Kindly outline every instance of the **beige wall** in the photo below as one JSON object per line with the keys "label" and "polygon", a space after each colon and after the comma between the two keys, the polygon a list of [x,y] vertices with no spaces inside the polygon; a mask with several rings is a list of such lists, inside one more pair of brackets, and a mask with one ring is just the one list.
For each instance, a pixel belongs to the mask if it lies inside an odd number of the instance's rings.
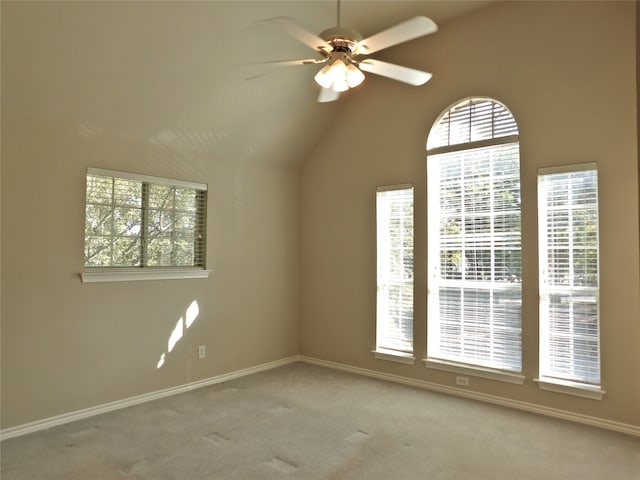
{"label": "beige wall", "polygon": [[[296,167],[272,165],[267,168],[247,154],[223,156],[202,153],[195,149],[172,149],[132,136],[111,134],[68,119],[64,109],[27,112],[10,100],[23,96],[25,86],[10,78],[3,84],[2,147],[2,429],[186,383],[288,357],[298,353],[298,173]],[[212,271],[209,279],[82,284],[79,277],[83,264],[84,198],[85,175],[88,166],[107,168],[209,183],[208,239],[208,266]],[[156,368],[161,355],[167,352],[169,335],[192,302],[197,301],[200,314],[160,367]],[[3,48],[3,69],[24,52],[16,29]],[[76,97],[66,99],[91,112],[90,97],[81,103]],[[207,359],[197,360],[197,345],[207,345]],[[56,102],[50,91],[42,102]],[[113,106],[131,111],[131,105]]]}
{"label": "beige wall", "polygon": [[[145,8],[126,3],[133,16],[124,18],[118,10],[80,8],[90,21],[69,24],[67,12],[51,12],[34,3],[8,21],[3,4],[2,59],[2,264],[1,424],[2,429],[299,354],[451,385],[454,375],[374,360],[369,352],[374,345],[375,299],[374,186],[411,181],[416,184],[416,352],[420,358],[426,349],[426,199],[424,143],[432,122],[450,103],[469,95],[489,95],[509,105],[521,127],[524,212],[525,325],[524,352],[527,383],[521,387],[472,378],[471,389],[639,425],[640,371],[637,156],[633,3],[505,3],[443,27],[440,33],[389,51],[387,60],[431,70],[436,76],[419,90],[379,78],[368,78],[366,86],[347,99],[336,124],[300,172],[285,164],[259,162],[259,146],[240,130],[230,139],[219,114],[211,115],[210,108],[228,97],[229,105],[246,90],[231,85],[212,95],[207,89],[217,73],[204,64],[194,77],[170,68],[161,79],[150,74],[152,62],[129,48],[140,35],[142,52],[154,45],[154,30],[182,11],[172,4],[161,4],[172,11],[151,18]],[[531,382],[537,367],[535,174],[539,166],[596,160],[600,165],[602,230],[602,333],[604,401],[596,402],[539,391]],[[209,279],[82,285],[84,177],[88,165],[209,183],[208,252]],[[160,369],[156,367],[176,323],[194,300],[201,312]],[[241,129],[253,111],[246,106],[263,101],[259,88],[228,123]],[[161,44],[173,64],[184,66],[183,53],[172,41],[193,43],[186,34]],[[273,128],[284,125],[293,105],[277,105],[259,118],[264,126],[279,114]],[[184,137],[191,122],[188,110],[200,120],[212,118],[209,130]],[[210,19],[194,22],[196,16],[174,27],[208,32]],[[197,345],[207,345],[209,358],[197,361]],[[258,141],[273,141],[274,129],[262,130]],[[197,54],[209,59],[209,43],[201,42]],[[164,99],[165,87],[181,88],[178,95]],[[174,110],[158,107],[165,99]],[[176,129],[158,131],[168,123]],[[123,64],[127,72],[112,71]]]}
{"label": "beige wall", "polygon": [[[375,346],[375,186],[409,182],[415,183],[416,214],[415,241],[415,353],[420,360],[426,353],[426,188],[425,141],[432,123],[443,110],[458,100],[472,95],[490,96],[508,105],[520,126],[523,214],[523,346],[525,385],[519,386],[472,377],[471,390],[640,426],[640,298],[638,246],[638,198],[635,4],[631,2],[504,2],[443,26],[438,33],[388,52],[387,60],[429,70],[435,75],[427,85],[418,89],[369,75],[364,88],[352,94],[326,139],[301,169],[302,208],[301,245],[302,292],[301,353],[312,357],[453,386],[456,375],[427,369],[419,360],[413,367],[374,359],[370,352]],[[537,259],[536,174],[539,167],[580,162],[599,163],[601,236],[601,339],[603,387],[608,391],[602,402],[542,391],[531,380],[537,376]]]}
{"label": "beige wall", "polygon": [[[87,141],[60,125],[9,114],[3,117],[2,252],[2,428],[8,427],[225,373],[298,354],[297,319],[297,173],[291,169],[267,169],[230,161],[208,162],[186,157],[179,169],[162,166],[163,152],[115,138]],[[84,179],[88,165],[208,182],[209,188],[208,243],[208,266],[212,271],[209,279],[81,284],[78,274],[82,270]],[[198,303],[200,314],[160,368],[156,368],[160,356],[167,352],[169,335],[194,299]],[[197,361],[197,345],[207,345],[208,358]]]}

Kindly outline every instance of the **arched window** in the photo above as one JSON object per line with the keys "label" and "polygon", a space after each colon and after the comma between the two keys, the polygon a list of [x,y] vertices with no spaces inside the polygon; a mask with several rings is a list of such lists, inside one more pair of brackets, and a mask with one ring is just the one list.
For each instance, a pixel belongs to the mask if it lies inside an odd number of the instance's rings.
{"label": "arched window", "polygon": [[479,368],[487,376],[517,383],[522,383],[521,338],[521,220],[520,171],[518,127],[512,114],[504,105],[492,99],[473,97],[456,103],[442,114],[431,129],[427,143],[428,227],[428,351],[427,366],[476,373]]}

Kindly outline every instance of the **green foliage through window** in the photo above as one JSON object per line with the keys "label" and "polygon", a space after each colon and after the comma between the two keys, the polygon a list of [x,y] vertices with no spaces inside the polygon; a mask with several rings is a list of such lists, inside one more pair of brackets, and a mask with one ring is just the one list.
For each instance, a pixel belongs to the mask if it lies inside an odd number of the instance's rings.
{"label": "green foliage through window", "polygon": [[129,179],[126,173],[121,177],[115,172],[92,169],[87,173],[85,232],[85,268],[152,267],[204,267],[205,257],[205,232],[206,188],[195,188],[166,180],[136,175]]}

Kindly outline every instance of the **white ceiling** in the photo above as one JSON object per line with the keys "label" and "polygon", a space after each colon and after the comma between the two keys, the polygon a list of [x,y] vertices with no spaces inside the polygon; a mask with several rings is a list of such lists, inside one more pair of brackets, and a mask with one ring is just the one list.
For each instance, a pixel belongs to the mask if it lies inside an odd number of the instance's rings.
{"label": "white ceiling", "polygon": [[[2,108],[71,127],[88,140],[111,136],[128,138],[190,155],[255,160],[269,164],[299,164],[317,143],[333,115],[349,98],[349,94],[331,104],[316,104],[318,89],[312,79],[317,66],[267,67],[256,62],[313,57],[313,51],[274,28],[254,22],[277,16],[293,17],[296,23],[315,33],[336,25],[336,3],[332,1],[126,2],[2,2]],[[418,14],[428,16],[444,29],[447,21],[490,2],[482,1],[366,1],[346,0],[342,2],[342,24],[356,28],[366,37]],[[428,59],[420,59],[410,66],[429,71]],[[389,61],[394,49],[411,48],[409,42],[384,52]]]}

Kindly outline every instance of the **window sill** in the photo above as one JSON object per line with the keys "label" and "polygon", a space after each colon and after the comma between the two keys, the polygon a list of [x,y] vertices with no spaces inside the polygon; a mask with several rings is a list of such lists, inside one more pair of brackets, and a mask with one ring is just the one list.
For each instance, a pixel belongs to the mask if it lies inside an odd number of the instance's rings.
{"label": "window sill", "polygon": [[84,272],[80,274],[82,283],[111,282],[128,281],[169,280],[172,279],[187,279],[208,278],[211,270],[199,269],[140,269],[134,270],[124,269],[115,271],[96,271]]}
{"label": "window sill", "polygon": [[472,376],[509,383],[522,385],[526,377],[521,374],[483,367],[475,367],[437,359],[427,358],[422,360],[427,368],[429,368]]}
{"label": "window sill", "polygon": [[542,377],[534,379],[534,382],[538,383],[539,388],[542,390],[571,395],[596,400],[602,400],[603,396],[605,395],[606,391],[597,386],[575,382],[549,378]]}
{"label": "window sill", "polygon": [[379,348],[372,351],[375,358],[382,360],[411,365],[415,364],[415,356],[412,354]]}

